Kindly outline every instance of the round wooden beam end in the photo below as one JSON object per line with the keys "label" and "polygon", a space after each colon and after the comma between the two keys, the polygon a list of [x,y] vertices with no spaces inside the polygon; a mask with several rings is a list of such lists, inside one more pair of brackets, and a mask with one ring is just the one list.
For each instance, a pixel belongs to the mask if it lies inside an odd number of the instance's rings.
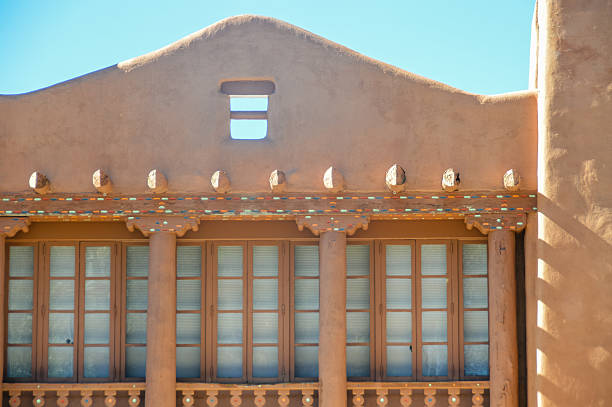
{"label": "round wooden beam end", "polygon": [[105,171],[101,169],[97,169],[92,176],[92,181],[93,185],[98,192],[105,194],[112,192],[112,184],[111,180],[109,176]]}
{"label": "round wooden beam end", "polygon": [[221,170],[216,170],[213,174],[211,178],[211,184],[214,190],[219,193],[226,193],[230,191],[231,187],[230,179],[225,171]]}
{"label": "round wooden beam end", "polygon": [[270,174],[269,181],[270,187],[273,193],[278,193],[286,191],[287,184],[286,177],[283,171],[276,169]]}
{"label": "round wooden beam end", "polygon": [[42,195],[47,193],[50,189],[50,182],[46,176],[42,173],[38,171],[34,171],[30,176],[29,181],[29,187],[37,193]]}
{"label": "round wooden beam end", "polygon": [[521,179],[520,175],[517,170],[513,169],[508,169],[503,176],[503,182],[504,188],[508,191],[513,192],[518,191],[520,187]]}
{"label": "round wooden beam end", "polygon": [[442,176],[442,189],[447,192],[453,192],[459,189],[460,179],[460,173],[452,168],[447,168],[444,172]]}
{"label": "round wooden beam end", "polygon": [[399,164],[395,164],[390,167],[386,173],[385,181],[387,188],[395,194],[404,190],[406,181],[405,171]]}
{"label": "round wooden beam end", "polygon": [[325,189],[331,192],[339,192],[343,190],[345,186],[344,183],[344,179],[341,173],[331,165],[325,172],[323,178],[323,182]]}
{"label": "round wooden beam end", "polygon": [[147,180],[147,185],[150,190],[155,193],[165,193],[168,189],[168,183],[166,178],[162,172],[157,169],[152,169],[149,173]]}

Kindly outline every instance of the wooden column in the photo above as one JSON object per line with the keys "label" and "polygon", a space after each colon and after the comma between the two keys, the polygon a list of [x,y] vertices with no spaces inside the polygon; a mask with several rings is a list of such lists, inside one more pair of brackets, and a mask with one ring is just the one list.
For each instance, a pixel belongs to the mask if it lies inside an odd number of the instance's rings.
{"label": "wooden column", "polygon": [[146,383],[146,407],[176,406],[176,235],[171,232],[155,232],[150,235],[149,256],[147,330]]}
{"label": "wooden column", "polygon": [[489,308],[490,366],[490,405],[498,407],[518,407],[518,352],[516,314],[515,246],[515,234],[511,231],[491,231],[488,235]]}
{"label": "wooden column", "polygon": [[320,268],[319,311],[319,407],[342,407],[347,405],[346,346],[346,236],[352,234],[359,228],[367,229],[369,218],[362,216],[305,216],[297,218],[297,223],[300,230],[306,227],[316,235],[320,235],[319,248]]}
{"label": "wooden column", "polygon": [[319,293],[320,303],[319,328],[319,363],[320,403],[321,407],[347,406],[346,348],[346,232],[328,231],[320,234],[319,250],[320,262],[320,289]]}
{"label": "wooden column", "polygon": [[6,322],[5,317],[6,312],[4,294],[6,291],[6,278],[8,271],[6,265],[6,237],[11,237],[20,231],[28,232],[29,218],[0,218],[0,291],[2,300],[0,302],[0,351],[0,378],[0,391],[3,382],[5,346],[5,326]]}
{"label": "wooden column", "polygon": [[516,304],[515,233],[525,229],[527,218],[525,213],[491,213],[487,214],[466,216],[465,221],[468,229],[475,227],[482,233],[488,235],[488,287],[489,307],[489,348],[490,384],[490,405],[497,407],[518,407],[518,353]]}
{"label": "wooden column", "polygon": [[167,217],[163,218],[142,218],[128,221],[127,225],[130,230],[137,228],[141,230],[145,236],[149,236],[149,264],[148,287],[147,332],[146,378],[145,401],[146,407],[175,407],[177,402],[176,391],[176,236],[181,236],[190,229],[197,230],[198,220],[178,217]]}

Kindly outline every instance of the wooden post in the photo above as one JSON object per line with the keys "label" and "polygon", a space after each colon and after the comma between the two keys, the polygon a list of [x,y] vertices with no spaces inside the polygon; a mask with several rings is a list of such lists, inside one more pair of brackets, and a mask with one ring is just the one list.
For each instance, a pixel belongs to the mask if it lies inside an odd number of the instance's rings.
{"label": "wooden post", "polygon": [[359,229],[367,230],[369,222],[369,217],[361,215],[345,215],[335,216],[316,215],[312,216],[298,216],[296,220],[299,230],[306,228],[310,229],[313,234],[320,237],[319,243],[320,281],[319,297],[320,301],[319,318],[319,407],[343,407],[347,405],[346,346],[346,238],[354,233]]}
{"label": "wooden post", "polygon": [[147,332],[145,407],[175,407],[177,402],[176,391],[176,238],[182,236],[190,230],[198,230],[199,218],[173,216],[151,217],[144,216],[130,218],[126,223],[127,228],[131,231],[138,229],[149,239],[149,265],[148,288]]}
{"label": "wooden post", "polygon": [[151,233],[150,239],[148,291],[147,338],[146,377],[146,407],[168,407],[176,405],[176,234],[171,232],[160,232]]}
{"label": "wooden post", "polygon": [[518,354],[516,312],[515,246],[515,235],[513,231],[501,230],[488,232],[488,262],[489,284],[489,318],[490,364],[490,405],[498,407],[518,407]]}
{"label": "wooden post", "polygon": [[320,403],[321,407],[347,406],[346,348],[346,233],[334,231],[321,232],[320,239],[320,302],[319,341],[319,363]]}

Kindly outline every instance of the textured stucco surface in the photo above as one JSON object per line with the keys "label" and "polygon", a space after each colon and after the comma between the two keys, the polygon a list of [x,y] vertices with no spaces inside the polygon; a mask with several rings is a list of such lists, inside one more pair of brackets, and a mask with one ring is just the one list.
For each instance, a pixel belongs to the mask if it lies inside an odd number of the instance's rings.
{"label": "textured stucco surface", "polygon": [[[213,192],[209,177],[218,168],[228,172],[234,192],[267,191],[270,172],[278,167],[287,174],[288,191],[322,191],[322,173],[332,164],[343,174],[349,191],[385,191],[385,171],[396,162],[406,169],[408,190],[440,190],[441,173],[450,166],[460,170],[463,190],[502,190],[502,175],[508,168],[516,168],[523,175],[523,188],[536,189],[537,105],[534,91],[492,96],[473,95],[386,65],[285,23],[264,17],[244,16],[224,20],[156,52],[29,94],[0,96],[0,192],[26,191],[28,175],[37,169],[49,177],[54,192],[94,192],[90,177],[95,169],[103,168],[111,175],[116,193],[146,192],[146,174],[157,167],[168,177],[169,192]],[[276,93],[269,98],[269,137],[262,141],[236,141],[229,138],[229,98],[218,91],[221,81],[232,79],[270,79],[276,83]]]}
{"label": "textured stucco surface", "polygon": [[612,0],[540,0],[538,6],[539,44],[538,67],[539,113],[538,180],[538,239],[537,243],[538,271],[535,289],[537,300],[537,325],[535,329],[537,360],[537,405],[542,407],[589,406],[606,407],[612,404],[612,271]]}

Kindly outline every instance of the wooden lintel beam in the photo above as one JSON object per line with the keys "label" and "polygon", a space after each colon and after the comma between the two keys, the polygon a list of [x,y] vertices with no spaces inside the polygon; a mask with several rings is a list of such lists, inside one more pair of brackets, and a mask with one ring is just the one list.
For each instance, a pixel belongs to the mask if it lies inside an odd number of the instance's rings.
{"label": "wooden lintel beam", "polygon": [[223,195],[190,195],[156,194],[101,196],[97,194],[52,194],[41,196],[30,194],[8,195],[0,194],[0,216],[27,216],[35,220],[39,218],[53,218],[111,216],[120,217],[151,215],[173,215],[226,218],[239,217],[293,217],[297,215],[367,214],[373,218],[407,218],[457,215],[458,219],[468,214],[532,212],[536,210],[536,192],[512,193],[505,192],[464,192],[458,194],[406,193],[394,195],[388,193],[356,194],[287,194],[280,196],[270,194],[252,195],[231,194]]}

